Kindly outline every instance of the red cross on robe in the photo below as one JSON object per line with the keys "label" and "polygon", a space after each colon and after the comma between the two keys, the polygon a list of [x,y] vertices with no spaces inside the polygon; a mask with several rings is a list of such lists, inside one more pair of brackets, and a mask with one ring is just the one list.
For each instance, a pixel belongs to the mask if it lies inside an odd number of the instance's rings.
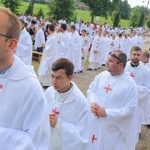
{"label": "red cross on robe", "polygon": [[104,87],[106,91],[107,94],[109,90],[113,90],[109,87],[111,86],[109,84],[108,87]]}
{"label": "red cross on robe", "polygon": [[52,108],[52,112],[56,115],[60,113],[57,111],[57,108],[56,106],[53,110]]}
{"label": "red cross on robe", "polygon": [[4,86],[0,84],[0,89],[4,88],[2,87]]}
{"label": "red cross on robe", "polygon": [[92,137],[92,142],[93,144],[96,139],[97,141],[97,139],[94,134]]}
{"label": "red cross on robe", "polygon": [[132,73],[130,73],[130,76],[133,78],[136,76]]}

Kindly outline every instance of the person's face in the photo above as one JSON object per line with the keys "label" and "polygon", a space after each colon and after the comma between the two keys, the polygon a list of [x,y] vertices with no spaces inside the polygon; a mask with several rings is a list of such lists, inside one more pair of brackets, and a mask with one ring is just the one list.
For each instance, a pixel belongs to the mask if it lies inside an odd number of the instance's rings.
{"label": "person's face", "polygon": [[98,35],[101,36],[102,34],[102,30],[98,30]]}
{"label": "person's face", "polygon": [[148,58],[142,54],[141,53],[140,59],[141,63],[142,61],[143,63],[148,61]]}
{"label": "person's face", "polygon": [[135,51],[133,50],[130,54],[131,62],[135,63],[133,64],[138,64],[140,60],[140,57],[142,53],[141,51]]}
{"label": "person's face", "polygon": [[106,63],[107,69],[112,75],[118,75],[120,72],[121,68],[123,68],[122,65],[123,63],[118,60],[118,59],[113,56],[113,54],[116,54],[114,55],[118,56],[118,53],[114,53],[111,55],[109,53],[108,58],[108,59]]}
{"label": "person's face", "polygon": [[86,34],[86,32],[84,31],[82,31],[82,36],[85,36]]}
{"label": "person's face", "polygon": [[3,34],[3,35],[1,35],[0,36],[0,63],[3,63],[4,59],[6,62],[6,58],[7,58],[9,53],[13,51],[11,50],[14,49],[17,43],[14,43],[13,40],[8,38],[8,39],[4,36],[2,36],[4,35],[5,35],[8,36],[6,32],[7,30],[7,24],[9,23],[8,16],[5,14],[1,12],[0,13],[0,21],[1,19],[0,24],[0,34]]}
{"label": "person's face", "polygon": [[52,71],[51,75],[52,77],[52,82],[54,89],[58,91],[59,92],[63,92],[67,91],[70,87],[70,81],[72,80],[73,76],[74,75],[69,76],[69,78],[66,74],[65,69],[61,69],[57,71]]}

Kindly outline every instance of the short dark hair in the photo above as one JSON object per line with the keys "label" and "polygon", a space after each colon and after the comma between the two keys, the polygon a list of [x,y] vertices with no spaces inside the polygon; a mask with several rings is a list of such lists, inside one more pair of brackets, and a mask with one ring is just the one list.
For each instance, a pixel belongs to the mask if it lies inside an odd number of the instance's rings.
{"label": "short dark hair", "polygon": [[34,20],[31,21],[32,24],[36,24],[36,21]]}
{"label": "short dark hair", "polygon": [[55,26],[51,24],[48,26],[49,30],[50,30],[54,32],[55,27],[53,27]]}
{"label": "short dark hair", "polygon": [[73,75],[74,70],[74,66],[72,62],[65,58],[59,58],[61,59],[57,59],[53,64],[52,67],[52,71],[57,71],[61,69],[65,69],[65,70],[67,77],[70,77],[68,76]]}
{"label": "short dark hair", "polygon": [[124,69],[125,68],[127,60],[127,56],[123,51],[119,50],[115,50],[114,52],[119,52],[119,55],[117,56],[121,61],[123,64]]}
{"label": "short dark hair", "polygon": [[86,34],[86,30],[85,29],[81,30],[84,31]]}
{"label": "short dark hair", "polygon": [[150,58],[150,54],[149,50],[143,50],[142,53],[143,57],[144,55],[148,60]]}
{"label": "short dark hair", "polygon": [[76,29],[75,25],[71,25],[70,28],[74,30]]}
{"label": "short dark hair", "polygon": [[131,48],[131,52],[129,53],[132,53],[134,51],[141,51],[142,53],[142,49],[138,46],[134,46]]}
{"label": "short dark hair", "polygon": [[62,22],[61,27],[62,28],[63,28],[64,32],[67,28],[66,24],[65,23],[64,25]]}

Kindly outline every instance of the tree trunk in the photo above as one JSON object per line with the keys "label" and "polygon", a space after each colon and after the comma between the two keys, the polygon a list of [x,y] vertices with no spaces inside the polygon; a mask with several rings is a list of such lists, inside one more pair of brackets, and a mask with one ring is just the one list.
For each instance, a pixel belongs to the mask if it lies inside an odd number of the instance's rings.
{"label": "tree trunk", "polygon": [[31,0],[32,13],[33,15],[34,4],[34,0]]}
{"label": "tree trunk", "polygon": [[91,17],[91,21],[93,24],[94,18],[94,16]]}

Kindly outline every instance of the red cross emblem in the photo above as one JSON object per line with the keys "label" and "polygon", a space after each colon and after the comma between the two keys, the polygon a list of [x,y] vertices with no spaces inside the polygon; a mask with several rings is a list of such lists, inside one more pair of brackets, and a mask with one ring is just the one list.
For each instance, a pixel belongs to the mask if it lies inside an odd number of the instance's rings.
{"label": "red cross emblem", "polygon": [[92,138],[92,142],[93,144],[95,140],[96,140],[98,139],[94,137],[96,136],[94,134]]}
{"label": "red cross emblem", "polygon": [[106,89],[106,93],[108,93],[109,90],[113,90],[109,87],[111,86],[109,84],[108,87],[103,87]]}
{"label": "red cross emblem", "polygon": [[133,73],[130,73],[130,75],[133,79],[135,77]]}
{"label": "red cross emblem", "polygon": [[2,87],[4,86],[0,84],[0,89],[4,88]]}
{"label": "red cross emblem", "polygon": [[59,114],[58,110],[57,112],[57,108],[56,106],[54,110],[53,108],[52,111],[55,115]]}

